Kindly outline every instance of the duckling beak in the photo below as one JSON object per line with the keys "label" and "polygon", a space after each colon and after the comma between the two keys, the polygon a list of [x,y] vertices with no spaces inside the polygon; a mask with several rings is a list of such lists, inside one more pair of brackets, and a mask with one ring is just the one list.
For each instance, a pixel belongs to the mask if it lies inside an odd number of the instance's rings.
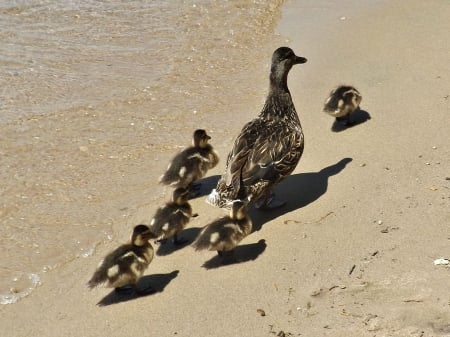
{"label": "duckling beak", "polygon": [[307,59],[303,57],[297,56],[296,57],[294,61],[294,64],[302,64],[307,62]]}

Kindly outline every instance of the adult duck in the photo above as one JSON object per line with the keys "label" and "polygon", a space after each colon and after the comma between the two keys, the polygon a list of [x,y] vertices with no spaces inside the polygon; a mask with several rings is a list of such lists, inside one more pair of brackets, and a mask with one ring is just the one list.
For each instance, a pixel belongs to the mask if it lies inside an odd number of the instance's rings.
{"label": "adult duck", "polygon": [[219,181],[216,187],[207,198],[207,202],[218,207],[230,207],[235,200],[243,200],[247,202],[255,202],[255,206],[261,208],[274,208],[282,206],[285,202],[273,199],[272,189],[281,181],[291,174],[298,164],[304,149],[304,137],[302,129],[287,83],[288,74],[293,65],[305,63],[308,59],[296,55],[289,47],[280,47],[274,51],[271,63],[269,92],[262,110],[257,117],[245,125],[236,139],[227,159],[226,170]]}

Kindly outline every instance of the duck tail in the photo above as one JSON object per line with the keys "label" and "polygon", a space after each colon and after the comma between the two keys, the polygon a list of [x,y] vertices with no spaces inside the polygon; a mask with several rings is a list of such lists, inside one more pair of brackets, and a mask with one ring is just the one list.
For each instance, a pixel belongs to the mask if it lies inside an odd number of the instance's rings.
{"label": "duck tail", "polygon": [[106,282],[106,280],[102,278],[96,273],[97,274],[94,274],[92,278],[86,284],[88,288],[92,290],[92,289],[97,287]]}
{"label": "duck tail", "polygon": [[201,233],[200,233],[196,240],[193,242],[192,247],[196,250],[194,251],[209,250],[211,245],[210,239],[210,235],[204,232],[203,232]]}
{"label": "duck tail", "polygon": [[162,175],[161,175],[159,179],[159,183],[170,186],[171,185],[175,185],[180,182],[180,177],[174,172],[173,172],[170,170],[169,170]]}
{"label": "duck tail", "polygon": [[106,283],[107,282],[107,278],[106,273],[101,267],[99,269],[95,271],[95,272],[91,278],[86,284],[88,288],[92,290],[92,289],[102,285]]}
{"label": "duck tail", "polygon": [[234,201],[231,201],[222,194],[220,193],[215,189],[213,189],[210,194],[209,194],[205,200],[207,204],[221,208],[230,208],[233,202]]}

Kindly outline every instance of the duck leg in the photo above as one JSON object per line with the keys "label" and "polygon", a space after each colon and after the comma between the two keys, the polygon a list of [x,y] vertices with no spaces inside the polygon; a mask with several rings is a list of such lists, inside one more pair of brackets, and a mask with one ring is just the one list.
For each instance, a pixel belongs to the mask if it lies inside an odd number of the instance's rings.
{"label": "duck leg", "polygon": [[167,238],[161,238],[163,239],[159,239],[155,241],[155,243],[160,244],[162,245],[167,243]]}
{"label": "duck leg", "polygon": [[189,199],[192,199],[198,197],[200,195],[201,185],[202,187],[201,183],[192,183],[189,187]]}
{"label": "duck leg", "polygon": [[349,115],[344,115],[346,116],[336,117],[336,121],[341,125],[346,126],[349,124]]}
{"label": "duck leg", "polygon": [[174,234],[173,238],[172,239],[173,244],[179,246],[187,243],[188,241],[188,240],[181,238],[179,238],[177,234]]}
{"label": "duck leg", "polygon": [[156,290],[149,285],[143,288],[139,288],[136,283],[133,287],[135,293],[139,296],[143,296],[156,292]]}
{"label": "duck leg", "polygon": [[114,288],[114,291],[118,294],[127,294],[127,295],[131,294],[134,289],[135,285],[125,285],[123,286]]}
{"label": "duck leg", "polygon": [[223,251],[217,251],[218,254],[222,261],[220,262],[224,265],[229,264],[231,264],[237,261],[234,255],[234,250],[225,251],[221,250]]}

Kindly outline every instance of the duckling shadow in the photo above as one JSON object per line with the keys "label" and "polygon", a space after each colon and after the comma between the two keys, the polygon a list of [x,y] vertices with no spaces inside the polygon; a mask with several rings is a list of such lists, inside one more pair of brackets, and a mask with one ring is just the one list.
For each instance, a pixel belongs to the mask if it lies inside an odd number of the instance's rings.
{"label": "duckling shadow", "polygon": [[202,266],[206,269],[215,269],[221,267],[252,261],[259,257],[266,249],[267,245],[263,238],[256,243],[237,246],[234,250],[234,260],[226,264],[222,264],[222,258],[217,255],[205,262]]}
{"label": "duckling shadow", "polygon": [[185,241],[181,244],[177,245],[173,244],[170,239],[165,243],[159,245],[156,251],[156,255],[160,256],[164,256],[169,255],[186,247],[192,244],[200,232],[202,228],[198,227],[192,227],[183,230],[178,236]]}
{"label": "duckling shadow", "polygon": [[366,111],[361,109],[358,109],[351,113],[351,123],[349,124],[343,124],[339,122],[335,119],[335,120],[331,128],[332,132],[340,132],[363,123],[371,119],[371,118],[370,114]]}
{"label": "duckling shadow", "polygon": [[220,178],[220,175],[213,175],[215,176],[210,176],[202,179],[197,182],[200,184],[200,189],[199,191],[193,199],[197,198],[202,197],[209,195],[211,191],[215,188]]}
{"label": "duckling shadow", "polygon": [[119,293],[114,290],[98,302],[97,305],[102,307],[123,302],[125,302],[139,298],[146,297],[162,292],[171,281],[178,276],[179,270],[172,271],[174,272],[163,274],[156,274],[144,276],[139,280],[138,287],[144,289],[147,287],[151,286],[152,291],[147,294],[143,295],[139,295],[132,291],[125,293]]}
{"label": "duckling shadow", "polygon": [[253,222],[253,231],[259,231],[264,224],[278,217],[295,210],[304,207],[318,199],[327,191],[329,178],[341,172],[353,158],[344,158],[335,164],[328,166],[317,172],[302,173],[289,176],[276,190],[276,194],[281,199],[286,201],[286,205],[278,209],[267,211],[262,211],[251,208],[249,212]]}

